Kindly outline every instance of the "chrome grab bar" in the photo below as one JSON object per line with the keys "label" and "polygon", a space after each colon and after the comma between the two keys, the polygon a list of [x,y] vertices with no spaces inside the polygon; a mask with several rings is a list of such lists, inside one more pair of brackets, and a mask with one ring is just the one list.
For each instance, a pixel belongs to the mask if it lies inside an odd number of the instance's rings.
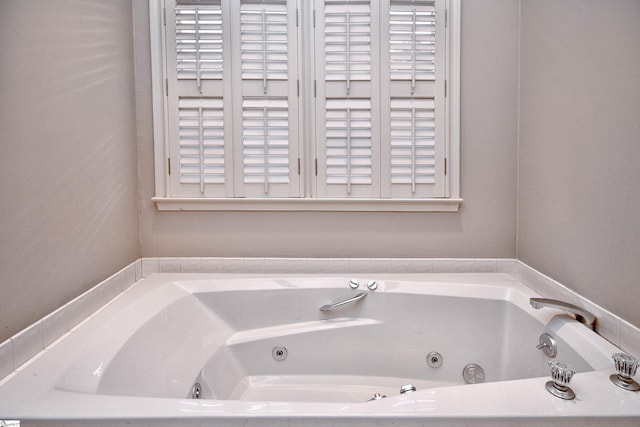
{"label": "chrome grab bar", "polygon": [[585,325],[592,330],[594,330],[594,325],[596,320],[596,316],[582,308],[569,303],[553,299],[539,298],[530,298],[530,304],[535,309],[540,309],[544,307],[558,309],[573,314],[577,320]]}
{"label": "chrome grab bar", "polygon": [[324,305],[318,310],[323,311],[329,311],[337,308],[344,305],[348,304],[353,303],[366,297],[368,293],[366,292],[361,292],[350,298],[331,304]]}

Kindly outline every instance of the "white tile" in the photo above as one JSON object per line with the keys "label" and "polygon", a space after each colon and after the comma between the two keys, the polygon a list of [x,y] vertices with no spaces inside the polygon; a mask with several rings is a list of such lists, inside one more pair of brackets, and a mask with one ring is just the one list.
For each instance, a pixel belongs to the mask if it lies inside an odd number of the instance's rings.
{"label": "white tile", "polygon": [[180,258],[180,271],[183,273],[201,273],[203,269],[202,258],[194,257],[193,258],[189,257],[190,258]]}
{"label": "white tile", "polygon": [[143,278],[148,277],[152,274],[160,272],[159,263],[159,258],[143,258],[141,261],[141,273]]}
{"label": "white tile", "polygon": [[69,331],[70,327],[69,311],[66,305],[51,313],[42,319],[43,335],[43,346],[46,347],[55,341],[67,332]]}
{"label": "white tile", "polygon": [[32,325],[15,335],[11,339],[13,342],[13,358],[14,368],[17,368],[25,362],[34,356],[44,348],[43,341],[43,335],[42,322],[38,321]]}
{"label": "white tile", "polygon": [[620,348],[639,359],[640,359],[640,329],[639,329],[628,322],[624,320],[621,320],[620,325]]}
{"label": "white tile", "polygon": [[411,265],[411,269],[410,273],[433,273],[435,269],[434,264],[435,260],[430,258],[417,258],[412,260]]}
{"label": "white tile", "polygon": [[574,293],[576,300],[575,304],[581,307],[595,315],[597,319],[596,324],[596,332],[611,342],[618,346],[620,341],[620,319],[616,316],[606,310],[586,299]]}
{"label": "white tile", "polygon": [[408,258],[391,258],[391,273],[412,273],[412,259]]}
{"label": "white tile", "polygon": [[476,271],[476,259],[454,259],[454,267],[456,273],[472,273]]}
{"label": "white tile", "polygon": [[244,258],[239,258],[237,257],[233,258],[222,258],[222,265],[224,273],[245,273],[244,266]]}
{"label": "white tile", "polygon": [[202,273],[223,273],[223,258],[212,257],[214,258],[202,258]]}
{"label": "white tile", "polygon": [[366,258],[350,258],[349,261],[349,274],[362,274],[371,272],[371,260]]}
{"label": "white tile", "polygon": [[244,272],[252,274],[263,274],[265,271],[265,262],[264,258],[244,258]]}
{"label": "white tile", "polygon": [[0,380],[12,372],[14,368],[13,359],[13,343],[11,339],[9,339],[0,344]]}
{"label": "white tile", "polygon": [[138,259],[134,264],[135,272],[135,282],[136,282],[142,279],[142,259]]}
{"label": "white tile", "polygon": [[454,259],[434,259],[433,264],[434,262],[434,273],[451,273],[455,272],[455,263]]}
{"label": "white tile", "polygon": [[264,258],[264,272],[271,274],[285,274],[287,270],[286,271],[287,262],[286,258]]}
{"label": "white tile", "polygon": [[309,260],[306,258],[287,258],[286,263],[286,270],[288,274],[307,274],[309,269]]}
{"label": "white tile", "polygon": [[326,274],[343,274],[347,275],[349,272],[349,259],[345,258],[327,258],[322,260],[324,264],[326,269]]}
{"label": "white tile", "polygon": [[505,273],[513,275],[517,270],[517,264],[516,260],[512,259],[496,259],[496,271],[499,273]]}
{"label": "white tile", "polygon": [[475,271],[479,273],[497,273],[497,259],[476,259],[475,264]]}
{"label": "white tile", "polygon": [[99,285],[105,288],[104,293],[106,299],[104,302],[105,304],[127,289],[136,282],[136,271],[135,264],[131,264],[107,279]]}
{"label": "white tile", "polygon": [[159,258],[160,272],[165,273],[180,273],[181,263],[179,258],[167,257]]}

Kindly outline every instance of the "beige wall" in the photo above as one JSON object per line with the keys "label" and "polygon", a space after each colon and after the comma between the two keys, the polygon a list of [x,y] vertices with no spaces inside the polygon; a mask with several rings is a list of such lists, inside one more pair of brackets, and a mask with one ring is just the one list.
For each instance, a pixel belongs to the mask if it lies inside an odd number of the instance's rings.
{"label": "beige wall", "polygon": [[154,195],[153,172],[153,144],[151,136],[148,30],[146,2],[135,3],[138,110],[141,126],[138,135],[142,200],[141,221],[141,243],[143,256],[241,256],[342,257],[515,257],[518,42],[518,3],[511,0],[475,0],[463,4],[462,65],[462,163],[461,190],[464,202],[459,213],[272,213],[158,212],[150,199]]}
{"label": "beige wall", "polygon": [[131,1],[73,0],[1,0],[0,5],[0,267],[0,342],[84,291],[140,256],[138,240],[137,187]]}
{"label": "beige wall", "polygon": [[518,258],[640,327],[640,3],[636,0],[601,1],[597,0],[522,0],[522,13],[519,184]]}

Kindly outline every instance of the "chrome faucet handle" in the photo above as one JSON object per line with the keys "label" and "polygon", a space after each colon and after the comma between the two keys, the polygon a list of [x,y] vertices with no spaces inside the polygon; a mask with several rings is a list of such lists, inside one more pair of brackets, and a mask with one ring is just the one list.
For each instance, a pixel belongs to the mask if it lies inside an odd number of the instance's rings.
{"label": "chrome faucet handle", "polygon": [[576,395],[569,386],[570,381],[575,373],[575,370],[569,365],[556,360],[548,361],[548,365],[551,369],[551,376],[553,380],[546,383],[546,389],[553,395],[562,399],[569,400],[574,399]]}
{"label": "chrome faucet handle", "polygon": [[640,384],[639,384],[631,378],[635,375],[640,362],[634,357],[624,353],[617,353],[612,355],[617,373],[610,376],[610,380],[617,386],[630,391],[640,391]]}

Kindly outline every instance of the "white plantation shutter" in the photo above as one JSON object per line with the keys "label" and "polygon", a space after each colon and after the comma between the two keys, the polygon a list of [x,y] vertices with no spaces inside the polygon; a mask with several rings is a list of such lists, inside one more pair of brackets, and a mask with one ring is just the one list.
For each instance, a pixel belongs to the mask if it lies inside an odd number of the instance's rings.
{"label": "white plantation shutter", "polygon": [[220,1],[202,5],[195,4],[177,4],[175,9],[176,66],[178,79],[223,79],[223,48],[222,25],[222,11]]}
{"label": "white plantation shutter", "polygon": [[347,195],[351,194],[353,185],[372,185],[372,127],[371,106],[369,100],[356,99],[338,100],[327,100],[326,107],[326,178],[328,184],[336,184],[347,187]]}
{"label": "white plantation shutter", "polygon": [[232,50],[240,54],[235,55],[233,64],[235,70],[233,78],[234,94],[234,132],[236,167],[234,179],[236,197],[299,197],[301,193],[301,182],[298,168],[299,160],[298,113],[298,42],[295,0],[241,0],[232,3],[232,13],[240,35],[232,41]]}
{"label": "white plantation shutter", "polygon": [[[154,126],[158,194],[168,198],[188,199],[317,197],[331,199],[401,199],[402,207],[414,204],[404,199],[459,198],[458,96],[459,0],[151,0],[150,9],[159,37],[151,41],[156,49],[163,43],[164,52],[153,56]],[[447,93],[448,77],[453,75],[453,98]],[[454,26],[447,22],[447,7],[453,17]],[[155,69],[163,64],[162,81]],[[361,206],[352,200],[348,206]]]}
{"label": "white plantation shutter", "polygon": [[170,194],[180,197],[300,197],[298,118],[299,113],[297,88],[298,70],[296,14],[295,0],[167,0],[166,36],[167,40],[167,88],[170,176]]}
{"label": "white plantation shutter", "polygon": [[389,50],[390,80],[407,80],[412,81],[412,86],[415,87],[415,82],[422,80],[435,80],[436,46],[436,12],[435,1],[421,0],[392,0],[390,5],[389,24],[389,39],[390,45]]}
{"label": "white plantation shutter", "polygon": [[243,100],[243,115],[242,119],[243,137],[243,175],[245,184],[258,184],[262,186],[265,194],[269,194],[271,184],[290,184],[289,133],[288,127],[289,121],[287,99],[266,99],[262,98],[254,99]]}
{"label": "white plantation shutter", "polygon": [[317,0],[316,5],[316,49],[317,53],[316,74],[317,93],[316,102],[316,149],[317,167],[316,192],[319,197],[360,197],[365,198],[380,197],[380,139],[378,110],[379,96],[379,72],[378,1],[360,0]]}
{"label": "white plantation shutter", "polygon": [[405,184],[410,187],[412,194],[416,191],[418,184],[435,184],[436,149],[435,136],[435,105],[432,99],[392,99],[390,119],[391,129],[390,147],[391,155],[391,184]]}
{"label": "white plantation shutter", "polygon": [[289,76],[288,71],[288,23],[286,1],[278,1],[270,2],[270,8],[262,7],[264,3],[260,1],[249,2],[244,1],[241,10],[241,70],[243,79],[262,80],[265,89],[269,80],[287,80]]}
{"label": "white plantation shutter", "polygon": [[383,18],[383,30],[382,51],[387,53],[387,59],[382,64],[381,127],[382,141],[387,142],[382,148],[382,196],[392,198],[446,197],[446,186],[445,165],[447,153],[445,80],[446,76],[446,60],[445,15],[444,2],[428,0],[386,0],[389,14]]}
{"label": "white plantation shutter", "polygon": [[167,116],[169,145],[170,191],[172,195],[183,197],[228,197],[233,195],[233,159],[231,115],[232,96],[227,83],[230,70],[225,65],[228,61],[229,49],[225,48],[225,40],[228,36],[223,21],[223,6],[220,0],[195,1],[191,0],[168,0],[166,13],[167,65],[167,107],[169,112]]}
{"label": "white plantation shutter", "polygon": [[178,106],[179,147],[179,166],[180,184],[197,184],[200,188],[200,193],[204,193],[206,184],[224,184],[225,180],[224,138],[223,99],[180,99]]}
{"label": "white plantation shutter", "polygon": [[325,60],[325,76],[327,81],[345,81],[348,89],[352,80],[371,80],[371,51],[372,47],[371,20],[371,7],[369,1],[326,0],[324,12]]}

